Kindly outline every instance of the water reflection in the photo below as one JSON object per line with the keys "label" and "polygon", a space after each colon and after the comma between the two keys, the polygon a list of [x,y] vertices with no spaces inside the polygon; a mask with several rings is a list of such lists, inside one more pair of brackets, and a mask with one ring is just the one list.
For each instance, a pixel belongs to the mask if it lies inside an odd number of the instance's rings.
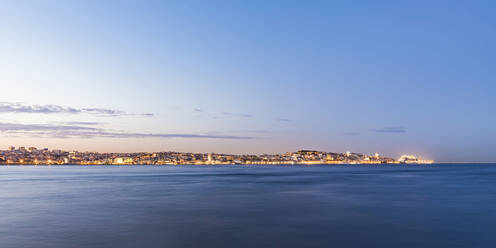
{"label": "water reflection", "polygon": [[219,247],[458,247],[489,247],[496,242],[496,211],[496,165],[458,165],[396,166],[227,166],[217,167],[193,166],[48,166],[0,167],[0,247]]}

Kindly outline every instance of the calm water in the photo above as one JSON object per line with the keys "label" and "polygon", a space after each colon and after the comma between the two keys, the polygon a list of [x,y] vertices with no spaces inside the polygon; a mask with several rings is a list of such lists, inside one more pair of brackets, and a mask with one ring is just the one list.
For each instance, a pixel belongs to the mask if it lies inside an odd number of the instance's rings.
{"label": "calm water", "polygon": [[496,165],[432,165],[428,166],[232,166],[213,167],[197,166],[66,166],[62,167],[46,166],[0,166],[0,247],[217,247],[476,247],[496,247]]}

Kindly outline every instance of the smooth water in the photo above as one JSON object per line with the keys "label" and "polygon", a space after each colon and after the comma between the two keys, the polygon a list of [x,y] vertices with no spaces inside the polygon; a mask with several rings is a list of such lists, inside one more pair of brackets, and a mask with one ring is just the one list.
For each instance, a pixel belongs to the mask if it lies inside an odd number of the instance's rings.
{"label": "smooth water", "polygon": [[53,248],[89,247],[404,247],[496,247],[496,165],[472,165],[389,166],[145,166],[0,166],[0,248],[21,247]]}

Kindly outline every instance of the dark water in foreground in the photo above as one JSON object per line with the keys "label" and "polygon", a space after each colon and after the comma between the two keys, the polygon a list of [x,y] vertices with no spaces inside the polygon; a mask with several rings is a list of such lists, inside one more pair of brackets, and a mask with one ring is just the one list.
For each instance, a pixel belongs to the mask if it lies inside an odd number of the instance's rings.
{"label": "dark water in foreground", "polygon": [[45,166],[0,167],[0,248],[22,247],[266,247],[496,247],[496,165],[457,165],[397,166],[250,166],[226,166],[221,167],[187,166],[178,167],[166,166],[67,166],[63,167]]}

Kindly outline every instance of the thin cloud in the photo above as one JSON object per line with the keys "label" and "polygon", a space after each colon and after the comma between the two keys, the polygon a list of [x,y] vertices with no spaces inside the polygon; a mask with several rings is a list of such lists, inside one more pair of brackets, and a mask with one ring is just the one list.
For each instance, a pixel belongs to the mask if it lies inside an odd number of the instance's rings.
{"label": "thin cloud", "polygon": [[125,115],[126,113],[123,111],[111,109],[99,108],[83,108],[82,111],[87,113],[100,115],[117,116]]}
{"label": "thin cloud", "polygon": [[182,133],[176,134],[166,134],[144,133],[128,133],[108,132],[103,132],[105,133],[100,133],[100,137],[125,138],[191,138],[214,139],[253,139],[253,137],[244,136],[222,135],[211,135],[189,134]]}
{"label": "thin cloud", "polygon": [[29,124],[7,123],[0,123],[0,132],[32,132],[55,131],[82,131],[80,130],[89,131],[96,131],[102,129],[91,127],[87,127],[75,125],[60,125],[38,124]]}
{"label": "thin cloud", "polygon": [[0,123],[0,132],[4,135],[22,135],[31,137],[54,138],[186,138],[209,139],[253,139],[254,137],[245,136],[223,135],[211,135],[183,133],[146,133],[130,132],[110,130],[96,127],[90,127],[79,125],[61,125],[29,124],[7,123]]}
{"label": "thin cloud", "polygon": [[220,114],[227,116],[241,117],[246,118],[254,118],[254,116],[250,114],[242,114],[227,112],[223,112]]}
{"label": "thin cloud", "polygon": [[241,131],[244,132],[250,133],[263,134],[268,134],[273,133],[273,131],[263,130],[243,130],[245,131]]}
{"label": "thin cloud", "polygon": [[360,135],[360,132],[345,132],[344,135],[353,136]]}
{"label": "thin cloud", "polygon": [[383,133],[406,133],[406,129],[404,127],[398,126],[392,126],[388,127],[384,127],[379,129],[369,129],[370,132]]}
{"label": "thin cloud", "polygon": [[112,109],[102,108],[79,108],[67,107],[56,105],[48,104],[50,105],[31,105],[22,103],[14,102],[0,102],[0,113],[9,113],[40,114],[88,114],[104,116],[111,116],[113,117],[129,115],[135,115],[149,117],[155,116],[151,113],[129,114],[124,111]]}
{"label": "thin cloud", "polygon": [[283,122],[292,122],[293,120],[285,118],[279,118],[277,119],[276,120],[276,121]]}
{"label": "thin cloud", "polygon": [[225,130],[226,133],[234,133],[238,134],[243,133],[260,134],[270,134],[278,132],[276,131],[271,130],[267,130],[247,129],[234,129],[232,130]]}
{"label": "thin cloud", "polygon": [[[250,114],[243,114],[228,112],[220,112],[220,115],[224,116],[246,118],[254,118],[254,115]],[[214,119],[220,119],[221,117],[216,113],[210,113],[199,108],[194,108],[193,110],[196,112],[205,114],[211,118]]]}
{"label": "thin cloud", "polygon": [[68,113],[75,114],[80,113],[84,110],[68,107],[64,107],[56,105],[28,105],[20,103],[6,102],[0,102],[0,113],[41,113],[45,114],[58,113]]}
{"label": "thin cloud", "polygon": [[63,124],[68,125],[74,125],[91,126],[100,125],[103,123],[97,122],[91,122],[77,121],[73,121],[71,122],[63,122]]}

